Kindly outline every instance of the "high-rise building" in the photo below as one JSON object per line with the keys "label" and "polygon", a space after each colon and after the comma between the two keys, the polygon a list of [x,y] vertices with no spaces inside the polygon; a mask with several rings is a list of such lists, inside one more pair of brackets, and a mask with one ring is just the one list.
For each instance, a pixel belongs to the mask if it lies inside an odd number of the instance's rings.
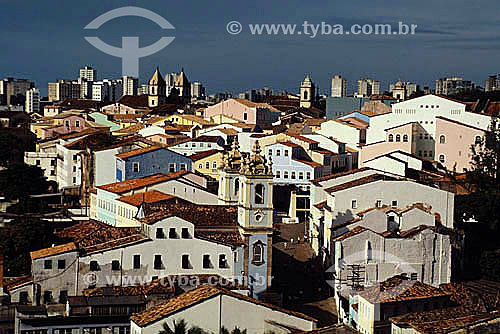
{"label": "high-rise building", "polygon": [[79,80],[84,80],[92,82],[93,81],[97,80],[97,74],[96,70],[91,67],[87,66],[83,67],[85,68],[80,69],[79,74]]}
{"label": "high-rise building", "polygon": [[487,78],[485,85],[485,91],[488,92],[493,91],[500,90],[500,74],[497,78],[497,75],[492,75]]}
{"label": "high-rise building", "polygon": [[199,82],[194,82],[192,83],[191,84],[191,94],[193,98],[198,98],[196,99],[204,98],[205,96],[205,89],[201,83]]}
{"label": "high-rise building", "polygon": [[75,82],[74,85],[72,81],[66,80],[59,80],[56,82],[48,82],[48,98],[49,102],[56,101],[62,101],[66,99],[70,99],[72,98],[76,99],[80,98],[81,90],[81,86]]}
{"label": "high-rise building", "polygon": [[30,114],[33,113],[39,113],[40,111],[40,94],[38,89],[36,88],[32,88],[27,91],[26,91],[25,112]]}
{"label": "high-rise building", "polygon": [[372,95],[376,95],[380,94],[380,81],[371,79],[369,78],[363,78],[365,79],[358,80],[358,87],[357,96],[360,97],[368,97]]}
{"label": "high-rise building", "polygon": [[443,78],[436,80],[436,85],[435,90],[436,94],[441,95],[450,95],[459,93],[465,91],[474,89],[475,85],[469,80],[465,80],[461,77],[449,77],[447,78]]}
{"label": "high-rise building", "polygon": [[149,85],[145,84],[143,84],[139,86],[137,90],[137,95],[148,95],[149,89]]}
{"label": "high-rise building", "polygon": [[123,76],[122,81],[123,92],[123,96],[128,95],[138,95],[138,79],[133,77],[127,76]]}
{"label": "high-rise building", "polygon": [[175,88],[175,85],[178,79],[179,75],[178,73],[172,72],[173,73],[168,73],[165,75],[166,91],[166,95],[169,96],[171,92],[172,89]]}
{"label": "high-rise building", "polygon": [[5,97],[5,103],[8,105],[24,105],[25,103],[26,93],[29,89],[34,88],[34,83],[28,80],[24,79],[4,78],[2,85],[2,92]]}
{"label": "high-rise building", "polygon": [[331,83],[331,96],[334,97],[346,97],[347,95],[347,81],[339,75],[336,75],[332,78]]}

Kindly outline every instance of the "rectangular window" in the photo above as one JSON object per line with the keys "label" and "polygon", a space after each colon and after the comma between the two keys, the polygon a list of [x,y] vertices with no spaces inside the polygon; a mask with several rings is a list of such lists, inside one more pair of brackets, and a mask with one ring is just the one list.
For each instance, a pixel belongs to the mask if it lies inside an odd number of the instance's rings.
{"label": "rectangular window", "polygon": [[207,255],[203,255],[203,268],[206,269],[212,268],[211,262],[210,259],[210,255],[206,254]]}
{"label": "rectangular window", "polygon": [[288,157],[289,153],[289,151],[288,150],[284,150],[284,156],[287,157]]}
{"label": "rectangular window", "polygon": [[178,237],[176,232],[176,228],[170,228],[169,231],[169,239],[177,239]]}
{"label": "rectangular window", "polygon": [[63,259],[59,260],[58,261],[58,269],[65,269],[66,267],[66,261]]}
{"label": "rectangular window", "polygon": [[398,201],[397,200],[393,200],[392,203],[392,207],[397,207],[398,205]]}
{"label": "rectangular window", "polygon": [[169,163],[169,172],[171,173],[175,172],[175,163]]}
{"label": "rectangular window", "polygon": [[352,200],[351,204],[351,208],[354,209],[358,208],[357,207],[357,200]]}
{"label": "rectangular window", "polygon": [[74,154],[73,157],[73,161],[77,161],[77,159],[78,155],[76,154]]}
{"label": "rectangular window", "polygon": [[48,270],[52,269],[52,260],[45,260],[44,263],[44,269]]}
{"label": "rectangular window", "polygon": [[134,162],[133,165],[133,171],[134,173],[138,173],[139,171],[139,162]]}
{"label": "rectangular window", "polygon": [[113,260],[112,263],[112,271],[119,271],[120,269],[120,262],[117,260]]}
{"label": "rectangular window", "polygon": [[226,256],[225,254],[220,254],[219,257],[219,268],[224,269],[224,268],[228,268],[228,266]]}
{"label": "rectangular window", "polygon": [[156,239],[165,239],[165,235],[163,229],[164,228],[156,228]]}
{"label": "rectangular window", "polygon": [[307,175],[307,179],[310,180],[311,178],[311,174],[312,173],[308,172],[305,174]]}
{"label": "rectangular window", "polygon": [[140,255],[134,255],[133,258],[133,269],[140,269],[141,265],[141,260]]}
{"label": "rectangular window", "polygon": [[270,150],[272,149],[268,150],[268,155],[271,156],[272,156],[272,150]]}
{"label": "rectangular window", "polygon": [[66,304],[68,295],[68,291],[66,290],[61,290],[59,296],[59,303],[62,304]]}
{"label": "rectangular window", "polygon": [[180,168],[181,171],[186,171],[187,169],[187,167],[185,163],[181,163]]}
{"label": "rectangular window", "polygon": [[299,178],[301,181],[304,177],[304,173],[303,172],[299,172]]}
{"label": "rectangular window", "polygon": [[36,165],[39,166],[40,166],[41,162],[40,160],[36,160]]}
{"label": "rectangular window", "polygon": [[243,117],[245,121],[248,120],[248,115],[249,114],[245,113],[244,112]]}
{"label": "rectangular window", "polygon": [[276,178],[280,178],[281,177],[280,172],[278,169],[276,172]]}
{"label": "rectangular window", "polygon": [[289,178],[289,172],[288,171],[284,171],[284,178],[287,179]]}
{"label": "rectangular window", "polygon": [[382,201],[381,200],[377,200],[376,202],[376,206],[377,208],[381,208],[382,206]]}
{"label": "rectangular window", "polygon": [[296,178],[296,173],[297,172],[293,171],[291,173],[291,178],[294,179]]}
{"label": "rectangular window", "polygon": [[157,270],[161,270],[163,266],[162,261],[162,256],[160,255],[155,255],[154,260],[154,269]]}
{"label": "rectangular window", "polygon": [[182,255],[182,269],[189,269],[191,268],[189,260],[189,255],[185,254],[187,255]]}
{"label": "rectangular window", "polygon": [[75,125],[78,129],[80,126],[80,121],[78,120],[75,121]]}
{"label": "rectangular window", "polygon": [[43,297],[43,302],[44,304],[48,304],[52,303],[52,292],[50,291],[45,291]]}
{"label": "rectangular window", "polygon": [[98,271],[99,265],[98,267],[98,262],[96,261],[90,261],[90,271]]}
{"label": "rectangular window", "polygon": [[188,228],[182,228],[182,238],[185,239],[190,239],[190,234]]}
{"label": "rectangular window", "polygon": [[280,156],[281,154],[281,152],[278,148],[276,151],[276,156]]}
{"label": "rectangular window", "polygon": [[68,129],[70,126],[70,121],[68,120],[65,121],[65,125]]}

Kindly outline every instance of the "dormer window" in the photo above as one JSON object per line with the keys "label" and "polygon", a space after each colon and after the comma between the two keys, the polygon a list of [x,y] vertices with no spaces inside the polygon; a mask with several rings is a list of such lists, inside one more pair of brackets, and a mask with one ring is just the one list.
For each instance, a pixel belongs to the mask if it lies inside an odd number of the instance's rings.
{"label": "dormer window", "polygon": [[170,228],[169,231],[169,239],[177,239],[178,237],[176,231],[176,229],[174,228]]}
{"label": "dormer window", "polygon": [[189,229],[187,228],[182,228],[182,239],[190,239],[191,237],[189,231]]}
{"label": "dormer window", "polygon": [[156,239],[165,239],[165,236],[163,228],[156,228]]}

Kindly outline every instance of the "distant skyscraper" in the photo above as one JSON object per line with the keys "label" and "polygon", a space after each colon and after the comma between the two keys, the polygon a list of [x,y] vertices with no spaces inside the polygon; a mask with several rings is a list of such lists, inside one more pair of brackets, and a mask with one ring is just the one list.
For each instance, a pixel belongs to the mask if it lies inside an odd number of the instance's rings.
{"label": "distant skyscraper", "polygon": [[197,99],[205,97],[205,89],[201,83],[199,82],[195,82],[191,83],[191,94],[193,98],[197,98]]}
{"label": "distant skyscraper", "polygon": [[5,97],[5,101],[7,105],[25,105],[25,99],[26,93],[29,89],[34,88],[34,83],[25,79],[3,78],[2,91]]}
{"label": "distant skyscraper", "polygon": [[132,77],[126,76],[125,75],[122,79],[123,91],[123,95],[138,95],[138,79]]}
{"label": "distant skyscraper", "polygon": [[66,99],[76,99],[80,98],[81,92],[81,85],[76,82],[74,83],[68,80],[59,80],[56,82],[48,82],[48,98],[49,102],[56,101],[62,101]]}
{"label": "distant skyscraper", "polygon": [[347,96],[347,81],[339,75],[335,75],[332,79],[331,84],[331,96],[334,97],[343,97]]}
{"label": "distant skyscraper", "polygon": [[465,80],[460,77],[451,77],[447,78],[444,78],[436,80],[436,88],[435,90],[436,94],[449,95],[456,94],[468,90],[474,89],[475,85],[469,80]]}
{"label": "distant skyscraper", "polygon": [[97,80],[97,74],[96,70],[91,67],[87,66],[83,67],[85,68],[80,69],[79,80],[93,81]]}
{"label": "distant skyscraper", "polygon": [[172,89],[175,88],[175,83],[177,82],[179,75],[178,73],[172,72],[173,73],[168,73],[165,75],[166,91],[166,95],[169,96]]}
{"label": "distant skyscraper", "polygon": [[497,75],[492,75],[486,80],[485,87],[485,91],[488,92],[498,90],[500,90],[500,74],[497,78]]}
{"label": "distant skyscraper", "polygon": [[363,78],[365,79],[358,80],[358,87],[357,96],[362,97],[368,97],[372,95],[376,95],[380,94],[380,81],[375,80],[367,78]]}
{"label": "distant skyscraper", "polygon": [[30,114],[33,113],[39,113],[40,111],[40,94],[38,89],[36,88],[30,88],[26,93],[25,112]]}

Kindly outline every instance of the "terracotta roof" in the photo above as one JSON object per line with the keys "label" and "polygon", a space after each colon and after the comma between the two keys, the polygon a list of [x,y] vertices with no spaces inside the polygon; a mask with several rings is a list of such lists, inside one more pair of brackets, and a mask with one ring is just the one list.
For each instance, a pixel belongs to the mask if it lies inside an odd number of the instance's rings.
{"label": "terracotta roof", "polygon": [[188,157],[192,160],[195,161],[196,161],[207,157],[222,151],[217,150],[215,149],[211,149],[213,150],[204,151],[196,153]]}
{"label": "terracotta roof", "polygon": [[57,236],[64,238],[71,239],[77,246],[79,250],[88,253],[111,249],[138,242],[148,240],[142,233],[140,228],[120,228],[111,226],[107,224],[92,220],[89,220],[67,228],[56,233]]}
{"label": "terracotta roof", "polygon": [[79,150],[77,151],[85,150],[88,148],[92,149],[92,150],[111,145],[118,139],[113,136],[107,132],[99,132],[91,134],[64,145],[64,147],[73,150]]}
{"label": "terracotta roof", "polygon": [[154,145],[156,146],[145,147],[147,148],[142,148],[123,153],[119,154],[118,154],[115,156],[123,160],[140,155],[151,152],[161,149],[165,149],[163,147]]}
{"label": "terracotta roof", "polygon": [[199,227],[205,226],[214,227],[237,227],[237,207],[233,206],[217,205],[199,205],[189,202],[180,200],[173,203],[154,205],[148,206],[146,210],[145,216],[141,221],[147,224],[152,224],[169,217],[178,217],[190,222]]}
{"label": "terracotta roof", "polygon": [[366,289],[363,291],[359,292],[359,297],[360,296],[372,304],[379,303],[384,303],[405,301],[430,298],[451,296],[449,294],[438,288],[423,283],[419,281],[410,280],[401,276],[395,276]]}
{"label": "terracotta roof", "polygon": [[319,118],[314,118],[310,119],[306,119],[305,122],[306,125],[317,126],[321,125],[322,123],[326,122],[326,119]]}
{"label": "terracotta roof", "polygon": [[31,275],[26,275],[24,276],[23,276],[8,280],[7,282],[3,284],[3,287],[8,291],[10,291],[26,284],[31,283],[32,283],[33,279]]}
{"label": "terracotta roof", "polygon": [[379,174],[374,174],[367,176],[351,181],[338,185],[325,189],[326,192],[331,193],[336,192],[366,184],[382,180],[391,180],[389,181],[398,180],[395,178],[390,176]]}
{"label": "terracotta roof", "polygon": [[150,176],[113,183],[105,185],[99,186],[97,188],[119,194],[122,193],[152,185],[174,179],[178,178],[188,173],[187,171],[178,171],[178,172],[167,174],[157,174]]}
{"label": "terracotta roof", "polygon": [[195,228],[195,236],[202,239],[231,246],[239,246],[244,244],[243,240],[239,231],[235,229],[231,230],[217,229],[201,229]]}
{"label": "terracotta roof", "polygon": [[327,200],[320,202],[316,204],[314,204],[314,208],[315,207],[321,210],[322,209],[327,205],[327,201],[325,201]]}
{"label": "terracotta roof", "polygon": [[136,324],[141,327],[146,326],[178,312],[200,303],[222,294],[269,308],[277,311],[282,312],[311,321],[316,321],[315,319],[297,312],[287,310],[277,306],[263,302],[223,288],[214,287],[209,285],[203,285],[195,289],[189,291],[164,303],[154,306],[143,312],[131,316],[130,319]]}
{"label": "terracotta roof", "polygon": [[211,136],[204,135],[197,137],[191,140],[194,142],[208,142],[217,143],[220,139],[222,137],[218,136]]}
{"label": "terracotta roof", "polygon": [[64,244],[55,246],[31,252],[30,253],[31,259],[34,260],[46,257],[65,253],[75,251],[77,250],[75,243],[72,242]]}
{"label": "terracotta roof", "polygon": [[133,195],[121,197],[118,200],[131,205],[138,207],[143,203],[156,203],[169,200],[175,198],[174,196],[166,194],[156,190],[152,190],[146,192],[133,194]]}
{"label": "terracotta roof", "polygon": [[123,104],[129,107],[134,108],[147,108],[149,107],[148,100],[148,95],[139,95],[137,96],[127,95],[125,96],[124,96],[118,100],[118,103]]}
{"label": "terracotta roof", "polygon": [[275,144],[280,144],[290,147],[295,148],[299,148],[303,147],[299,145],[291,142],[286,141],[288,142],[279,142]]}
{"label": "terracotta roof", "polygon": [[132,134],[136,133],[141,130],[145,128],[145,126],[143,123],[139,123],[131,126],[119,129],[113,131],[113,133],[121,133]]}
{"label": "terracotta roof", "polygon": [[345,240],[351,237],[366,231],[370,230],[366,228],[361,226],[356,226],[356,227],[349,231],[334,239],[335,242],[337,242]]}

